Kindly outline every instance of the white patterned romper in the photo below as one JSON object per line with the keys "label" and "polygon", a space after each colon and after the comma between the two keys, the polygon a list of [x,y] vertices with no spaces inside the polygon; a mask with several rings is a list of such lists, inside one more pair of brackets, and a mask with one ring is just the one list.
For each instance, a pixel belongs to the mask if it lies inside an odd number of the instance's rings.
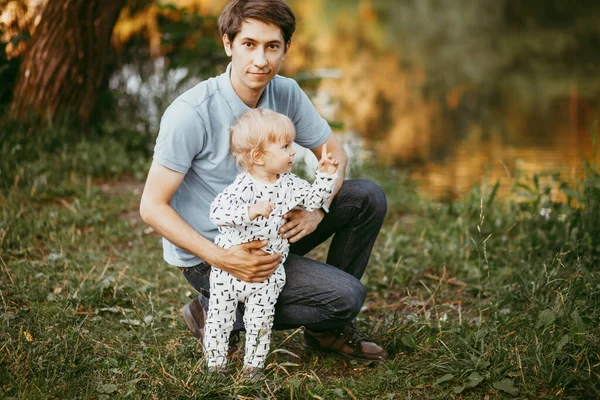
{"label": "white patterned romper", "polygon": [[[273,184],[262,183],[254,179],[246,172],[239,174],[231,185],[215,198],[210,207],[210,218],[220,231],[214,242],[223,249],[256,240],[267,240],[269,244],[262,249],[269,253],[278,253],[282,255],[282,261],[270,278],[262,282],[250,283],[243,281],[220,269],[212,267],[210,278],[210,297],[205,330],[204,343],[209,367],[224,367],[226,363],[229,336],[235,321],[236,310],[238,302],[245,302],[244,324],[246,331],[246,338],[244,366],[262,368],[270,345],[270,338],[277,298],[285,283],[285,271],[283,265],[289,251],[289,241],[281,237],[278,230],[285,222],[283,215],[298,206],[310,211],[319,209],[331,195],[337,176],[317,172],[315,181],[312,185],[292,173],[285,173]],[[276,205],[268,219],[261,216],[251,221],[248,214],[248,206],[268,200]]]}

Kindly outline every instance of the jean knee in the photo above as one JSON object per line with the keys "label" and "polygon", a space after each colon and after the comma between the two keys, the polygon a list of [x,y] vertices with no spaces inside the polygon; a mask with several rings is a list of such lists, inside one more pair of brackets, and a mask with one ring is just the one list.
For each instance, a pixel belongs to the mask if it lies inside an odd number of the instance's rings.
{"label": "jean knee", "polygon": [[339,291],[339,295],[335,304],[333,305],[334,307],[335,318],[341,321],[351,322],[358,314],[364,304],[366,293],[366,289],[358,279],[354,279],[352,284],[348,285]]}
{"label": "jean knee", "polygon": [[362,204],[364,205],[364,209],[377,218],[383,220],[387,212],[387,202],[385,194],[382,188],[376,183],[368,179],[356,179],[358,188],[357,192],[362,198]]}
{"label": "jean knee", "polygon": [[354,297],[353,305],[352,309],[353,309],[354,316],[358,315],[358,314],[361,310],[365,300],[366,296],[366,289],[362,283],[358,280],[357,279],[357,284],[354,289],[353,292],[353,299]]}

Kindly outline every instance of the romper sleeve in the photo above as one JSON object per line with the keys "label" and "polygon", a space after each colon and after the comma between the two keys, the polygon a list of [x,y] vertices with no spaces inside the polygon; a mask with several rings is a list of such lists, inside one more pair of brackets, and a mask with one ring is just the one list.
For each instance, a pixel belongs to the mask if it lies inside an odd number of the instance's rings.
{"label": "romper sleeve", "polygon": [[317,171],[316,174],[316,178],[312,185],[300,178],[294,175],[291,176],[292,184],[294,187],[294,203],[295,203],[309,211],[313,211],[318,209],[331,197],[338,173],[331,175]]}
{"label": "romper sleeve", "polygon": [[211,204],[209,218],[217,226],[241,226],[249,224],[251,222],[248,211],[249,205],[237,192],[236,187],[238,186],[235,183],[231,185],[222,192],[218,194]]}

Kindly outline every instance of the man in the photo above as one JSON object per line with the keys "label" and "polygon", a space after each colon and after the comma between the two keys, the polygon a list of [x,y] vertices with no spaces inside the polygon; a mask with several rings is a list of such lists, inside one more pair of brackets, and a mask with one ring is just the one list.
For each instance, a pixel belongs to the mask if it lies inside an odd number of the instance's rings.
{"label": "man", "polygon": [[[279,264],[281,256],[268,254],[261,249],[267,242],[255,241],[223,250],[212,242],[218,230],[209,220],[209,206],[215,196],[234,180],[237,170],[229,149],[229,127],[249,108],[266,108],[287,115],[294,123],[297,132],[296,143],[310,149],[319,159],[324,146],[339,163],[339,178],[330,204],[317,211],[292,210],[283,217],[287,220],[279,233],[291,243],[289,256],[285,263],[287,282],[277,301],[274,329],[305,327],[305,343],[308,349],[317,352],[331,352],[362,362],[373,362],[388,358],[385,350],[357,333],[352,321],[361,309],[365,296],[365,289],[360,282],[386,211],[385,195],[377,185],[367,180],[343,180],[347,157],[340,143],[295,81],[277,75],[290,46],[295,27],[295,15],[283,0],[233,0],[224,9],[219,19],[224,48],[231,61],[224,74],[201,83],[183,94],[172,103],[163,116],[152,163],[141,200],[140,211],[143,220],[163,236],[164,259],[170,264],[181,268],[186,278],[200,293],[200,297],[184,307],[183,316],[192,333],[200,340],[203,336],[211,264],[246,282],[258,282],[267,279]],[[333,234],[326,265],[302,256]],[[241,307],[233,330],[243,328]]]}

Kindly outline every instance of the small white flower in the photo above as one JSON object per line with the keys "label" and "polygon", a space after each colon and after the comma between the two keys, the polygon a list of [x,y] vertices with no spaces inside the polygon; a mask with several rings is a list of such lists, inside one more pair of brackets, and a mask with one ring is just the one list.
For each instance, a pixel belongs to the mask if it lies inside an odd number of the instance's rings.
{"label": "small white flower", "polygon": [[547,220],[548,220],[552,210],[548,208],[541,208],[540,211],[540,215],[546,219]]}

